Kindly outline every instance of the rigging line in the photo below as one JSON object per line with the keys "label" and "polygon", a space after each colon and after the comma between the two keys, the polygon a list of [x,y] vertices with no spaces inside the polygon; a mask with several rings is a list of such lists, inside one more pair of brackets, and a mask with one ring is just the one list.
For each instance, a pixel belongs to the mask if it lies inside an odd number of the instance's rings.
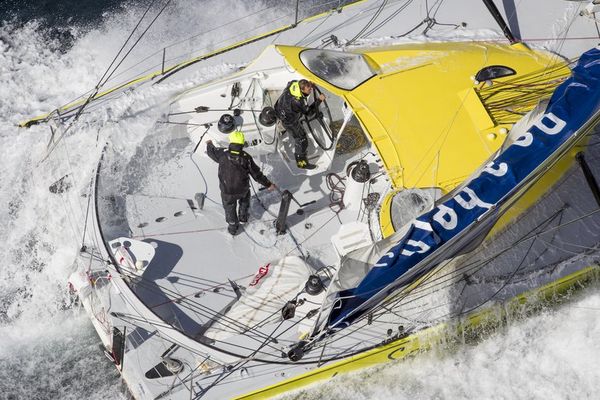
{"label": "rigging line", "polygon": [[[71,204],[70,196],[61,194],[60,192],[56,192],[65,210],[65,215],[69,223],[74,241],[78,236],[80,231],[80,227],[77,221],[81,221],[82,213],[81,205],[79,203],[79,207],[76,207]],[[74,186],[76,182],[73,172],[74,168],[72,166],[71,160],[69,156],[70,152],[66,143],[63,143],[62,149],[64,153],[64,157],[61,159],[66,162],[69,173],[65,177],[69,177],[73,182]],[[75,210],[78,210],[80,214],[78,220],[75,216],[76,213]]]}
{"label": "rigging line", "polygon": [[[277,8],[277,6],[273,6],[271,7],[267,7],[265,8],[232,21],[227,22],[227,23],[197,34],[177,42],[168,45],[164,48],[169,48],[199,36],[204,35],[211,32],[216,30],[233,24],[242,20],[258,14],[262,12]],[[283,15],[275,19],[270,21],[269,23],[278,21],[290,16],[294,14],[290,12]],[[335,3],[335,1],[315,5],[306,9],[309,11],[315,8],[323,6],[323,5]],[[162,51],[157,51],[150,56],[145,59],[149,58],[152,56],[160,53]],[[246,31],[246,33],[250,31]],[[339,7],[339,1],[338,4]]]}
{"label": "rigging line", "polygon": [[[558,48],[551,58],[552,59],[553,58],[557,59],[562,56],[558,55],[561,53],[570,29],[578,15],[583,3],[582,3],[577,6],[576,12],[573,15],[564,32],[564,35],[562,39],[558,41]],[[554,39],[555,40],[559,38]]]}
{"label": "rigging line", "polygon": [[[124,71],[116,75],[113,75],[113,77],[121,76],[125,71],[127,71],[133,67],[137,65],[142,63],[142,61],[136,64]],[[83,98],[88,95],[86,94],[88,93],[92,93],[93,91],[93,89],[89,90],[89,91],[82,95],[77,97],[76,100],[78,100]],[[184,57],[184,55],[180,55],[180,56],[173,57],[170,59],[175,59],[179,58]],[[129,81],[125,82],[120,84],[121,85],[126,85],[131,82]],[[270,22],[274,22],[280,19],[283,19],[283,17],[282,17],[272,21]],[[109,81],[105,81],[105,83],[107,82]]]}
{"label": "rigging line", "polygon": [[181,122],[163,121],[156,121],[156,123],[162,124],[181,125],[191,126],[198,127],[206,127],[207,124],[201,124],[185,122]]}
{"label": "rigging line", "polygon": [[[322,39],[326,36],[337,30],[337,29],[347,27],[349,23],[353,23],[352,24],[360,22],[363,18],[367,18],[369,13],[376,7],[365,9],[356,12],[345,19],[341,22],[334,26],[330,27],[316,35],[310,38],[304,38],[307,39],[304,45],[305,47],[309,45],[319,39]],[[348,3],[351,4],[352,2]]]}
{"label": "rigging line", "polygon": [[[213,52],[206,53],[173,66],[163,72],[165,73],[153,84],[157,84],[162,82],[176,73],[190,66],[207,59],[244,46],[259,42],[273,36],[275,36],[285,31],[289,31],[295,28],[291,25],[287,25],[270,32],[264,34],[260,34],[249,39],[246,39],[241,42],[237,42]],[[250,29],[229,37],[216,43],[217,44],[223,43],[231,39],[234,39],[257,29],[268,25],[279,20],[281,18],[277,18]]]}
{"label": "rigging line", "polygon": [[[205,189],[203,193],[205,198],[207,198],[209,187],[205,177],[200,167],[197,163],[193,156],[200,145],[204,137],[208,132],[212,124],[205,124],[203,125],[206,129],[202,134],[195,147],[190,154],[190,159],[195,166],[200,176],[203,181]],[[190,133],[191,134],[195,132],[199,127],[195,127]]]}
{"label": "rigging line", "polygon": [[[252,375],[253,377],[269,375],[273,372],[279,372],[283,369],[284,370],[294,369],[298,366],[294,363],[287,363],[285,368],[282,368],[282,364],[271,365],[272,371],[263,372],[259,375],[255,374]],[[234,383],[241,382],[248,378],[241,377],[239,378],[227,380],[229,384]],[[196,398],[200,398],[204,396],[209,389],[209,388],[201,390],[203,391],[199,394],[198,394]],[[263,365],[253,365],[245,369],[259,368]],[[207,377],[203,379],[208,379],[208,377]],[[167,394],[167,392],[163,394]],[[212,384],[211,387],[212,389]]]}
{"label": "rigging line", "polygon": [[[521,239],[514,241],[509,245],[487,258],[482,260],[476,260],[463,264],[454,270],[442,275],[438,275],[435,279],[432,279],[434,275],[438,274],[454,260],[452,259],[447,260],[441,265],[432,270],[430,275],[425,277],[418,286],[411,291],[417,294],[424,291],[453,280],[452,275],[465,274],[464,270],[470,271],[474,269],[478,269],[472,275],[507,251],[531,238],[527,236],[537,229],[544,225],[551,223],[557,216],[562,216],[564,209],[563,208],[552,215],[529,231],[524,233]],[[484,250],[480,250],[472,254],[465,260],[463,262],[471,260]],[[431,286],[424,286],[430,283],[436,282],[449,276],[450,278],[444,281]],[[394,306],[404,299],[403,298],[395,302]],[[545,231],[540,231],[539,236],[547,232]],[[509,233],[508,229],[505,234]]]}
{"label": "rigging line", "polygon": [[[191,400],[194,388],[193,385],[194,374],[201,366],[205,362],[210,358],[207,355],[202,362],[198,363],[195,368],[192,368],[187,361],[183,361],[190,370],[190,372],[183,378],[178,375],[180,374],[175,374],[173,381],[168,389],[157,396],[154,400],[161,398],[165,395],[169,394],[175,388],[175,384],[178,380],[180,383],[176,386],[182,385],[185,389],[189,391],[190,395],[190,400]],[[191,382],[190,383],[189,389],[187,385],[187,381]]]}
{"label": "rigging line", "polygon": [[[314,342],[315,346],[314,348],[318,348],[325,345],[330,345],[348,337],[354,334],[360,330],[365,330],[367,325],[362,325],[354,323],[352,329],[348,328],[344,330],[342,330],[343,334],[338,337],[339,333],[334,336],[329,336],[324,339],[326,340],[319,340],[318,342]],[[374,348],[378,347],[387,342],[386,341],[385,338],[382,342],[381,337],[383,332],[379,333],[374,332],[370,335],[375,344],[365,343],[363,339],[362,343],[366,345],[354,353],[355,354]],[[325,362],[337,359],[338,355],[333,356],[328,356]],[[359,343],[355,344],[358,345]]]}
{"label": "rigging line", "polygon": [[[208,318],[217,322],[221,323],[224,327],[240,334],[245,334],[249,338],[260,341],[254,337],[247,334],[249,332],[253,332],[256,336],[264,338],[265,334],[262,332],[246,325],[245,325],[221,312],[214,311],[209,307],[202,304],[194,302],[193,300],[188,302],[186,298],[182,298],[183,302],[175,302],[182,307],[202,316],[200,317]],[[157,292],[153,285],[149,284],[145,284],[146,290]],[[165,292],[171,292],[171,296],[175,292],[163,287]],[[147,307],[151,309],[166,303],[160,303],[162,304]],[[282,310],[276,310],[272,315],[276,314]]]}
{"label": "rigging line", "polygon": [[[443,146],[450,135],[454,123],[460,112],[463,108],[468,96],[472,93],[468,91],[463,97],[460,104],[457,108],[444,132],[440,133],[430,146],[425,152],[417,164],[416,163],[415,170],[419,168],[426,159],[428,154],[435,149],[435,144],[441,140],[441,142],[437,148],[439,152]],[[432,164],[434,160],[432,158],[423,168],[423,170],[415,182],[419,182],[424,176],[426,172],[428,172],[426,167]]]}
{"label": "rigging line", "polygon": [[430,9],[426,6],[427,13],[427,17],[410,30],[398,36],[399,37],[405,37],[409,35],[415,31],[424,24],[428,24],[427,25],[423,33],[423,35],[436,24],[439,25],[459,27],[457,24],[449,24],[439,23],[435,20],[435,16],[441,7],[442,1],[438,1],[440,2],[434,4],[431,9],[432,9],[438,4],[439,4],[437,9],[434,14],[433,18],[430,17]]}
{"label": "rigging line", "polygon": [[[221,312],[215,311],[199,302],[187,301],[188,299],[184,297],[182,302],[171,301],[171,304],[175,303],[186,309],[198,314],[202,317],[217,321],[218,321],[225,327],[241,334],[251,331],[247,326],[240,323],[236,320],[231,318]],[[151,292],[153,291],[157,294],[168,294],[173,295],[177,293],[163,286],[158,285],[155,282],[151,284],[143,281],[143,277],[140,286]],[[166,302],[152,306],[146,306],[151,310],[156,307],[170,303]],[[255,329],[255,335],[264,337],[265,334]],[[252,336],[246,335],[250,338],[254,338]],[[159,289],[155,289],[156,285]]]}
{"label": "rigging line", "polygon": [[[449,307],[454,303],[448,302],[438,303],[437,304],[427,308],[415,306],[411,311],[407,310],[404,315],[400,315],[398,312],[386,311],[382,311],[378,313],[373,313],[374,318],[378,319],[385,314],[388,313],[392,314],[399,319],[396,320],[390,320],[389,324],[393,325],[397,324],[403,326],[405,331],[414,330],[418,328],[423,328],[434,323],[434,321],[438,321],[438,317],[433,316],[434,311],[443,307]],[[408,328],[405,326],[408,322]],[[430,303],[426,304],[430,306]]]}
{"label": "rigging line", "polygon": [[408,0],[403,4],[401,4],[399,8],[391,14],[370,30],[362,35],[361,38],[365,38],[365,37],[369,36],[384,26],[392,20],[408,7],[414,0]]}
{"label": "rigging line", "polygon": [[[344,334],[341,336],[333,335],[335,336],[329,336],[325,337],[327,343],[330,344],[334,343],[347,337],[362,329],[366,329],[364,326],[360,326],[359,322],[362,322],[366,318],[367,318],[370,313],[366,313],[357,319],[353,324],[354,325],[353,329],[349,329],[343,330]],[[370,336],[374,339],[380,341],[380,334],[374,333]],[[319,342],[315,342],[317,345],[321,340]],[[377,345],[373,346],[376,347]]]}
{"label": "rigging line", "polygon": [[220,227],[201,229],[182,231],[178,231],[158,233],[146,233],[139,235],[131,236],[132,239],[142,239],[162,236],[166,236],[184,234],[196,233],[205,232],[220,231],[226,228],[222,226]]}
{"label": "rigging line", "polygon": [[[576,247],[593,252],[599,249],[598,248],[599,244],[594,245],[593,247],[589,246],[582,245],[565,241],[565,240],[559,238],[559,239],[554,240],[554,237],[553,240],[561,243],[565,245]],[[582,254],[586,254],[584,253],[577,253],[578,255]]]}
{"label": "rigging line", "polygon": [[146,29],[140,36],[137,41],[133,44],[129,51],[125,54],[117,66],[114,68],[112,73],[107,77],[105,82],[103,84],[100,80],[96,87],[81,106],[77,110],[74,116],[71,120],[68,126],[62,132],[58,139],[38,165],[46,160],[56,147],[62,140],[66,134],[78,119],[84,110],[87,106],[94,98],[97,94],[101,86],[103,86],[122,63],[139,42],[148,30],[172,0],[167,0],[167,2],[150,24]]}
{"label": "rigging line", "polygon": [[[104,79],[129,41],[132,37],[135,32],[140,25],[147,14],[152,7],[156,2],[158,0],[153,0],[146,9],[141,17],[117,53],[114,57],[110,64],[98,82],[95,87],[96,91],[100,88]],[[94,94],[90,95],[93,96]]]}
{"label": "rigging line", "polygon": [[[253,27],[242,32],[239,32],[234,35],[230,36],[212,44],[211,48],[205,47],[199,50],[195,50],[196,53],[208,51],[218,45],[240,37],[244,37],[245,34],[255,31],[259,28],[267,26],[283,19],[292,14],[287,14],[283,16],[275,18],[259,25]],[[173,56],[168,59],[168,61],[180,59],[184,59],[183,61],[169,68],[165,69],[164,74],[167,74],[173,71],[173,69],[180,67],[184,64],[193,61],[189,59],[189,54],[186,52],[185,54]],[[143,71],[145,72],[152,70],[162,64],[156,64]],[[200,55],[200,59],[191,63],[195,63],[207,59]],[[253,42],[265,39],[268,35],[252,41]],[[229,50],[231,50],[241,46],[235,46]],[[292,29],[289,26],[286,30]],[[184,66],[192,65],[190,63]],[[136,74],[134,78],[140,74]],[[244,44],[250,44],[249,42]],[[217,53],[221,55],[221,52]],[[282,32],[281,30],[278,34]],[[141,62],[137,64],[143,63]]]}
{"label": "rigging line", "polygon": [[[172,328],[189,337],[187,334],[178,330],[173,326],[161,320],[164,324],[151,323],[137,311],[136,307],[125,297],[121,295],[124,300],[138,316],[129,315],[122,313],[117,313],[112,317],[128,322],[134,326],[139,326],[126,319],[144,322],[148,326],[152,327],[161,325],[166,328]],[[205,354],[187,346],[180,342],[161,332],[157,332],[160,337],[175,344],[176,344],[194,354],[204,356]],[[212,349],[223,352],[226,354],[232,355],[238,357],[243,357],[243,356],[223,349],[219,349],[212,346],[206,346]],[[236,347],[237,345],[233,343],[229,343],[232,347]],[[247,337],[259,341],[259,340],[247,335]],[[203,343],[197,342],[201,345]],[[192,338],[192,340],[196,340]]]}
{"label": "rigging line", "polygon": [[[276,314],[282,312],[282,309],[278,309],[260,321],[251,326],[249,326],[249,329],[254,329],[258,327],[260,325],[265,323]],[[302,294],[304,293],[304,289],[303,289],[295,295],[290,301],[297,301],[298,297]]]}
{"label": "rigging line", "polygon": [[[416,298],[411,299],[408,301],[404,303],[404,305],[408,304],[419,299],[428,295],[429,294],[425,294],[421,296]],[[445,286],[447,287],[451,286],[461,281],[462,281],[462,279]],[[469,276],[472,276],[477,272],[483,267],[483,265],[478,268],[478,271],[476,271]],[[516,272],[515,272],[510,275],[515,276],[516,274]],[[542,236],[537,236],[534,238],[539,238]],[[435,293],[437,290],[436,291],[435,291],[431,293]],[[439,288],[441,289],[437,289],[440,290],[443,288]]]}
{"label": "rigging line", "polygon": [[203,392],[203,394],[207,392],[214,387],[227,378],[236,371],[240,368],[247,364],[257,353],[259,351],[267,344],[273,335],[282,324],[286,320],[282,320],[275,328],[269,336],[252,354],[243,361],[238,363],[236,366],[232,367],[228,373],[223,376],[217,377]]}
{"label": "rigging line", "polygon": [[[116,319],[120,320],[133,326],[146,330],[144,326],[137,324],[131,321],[144,322],[146,325],[146,327],[153,327],[158,325],[151,323],[145,318],[138,313],[139,318],[138,318],[120,313],[115,314],[110,316]],[[206,354],[185,345],[172,338],[168,335],[164,334],[157,330],[156,335],[160,337],[162,340],[170,342],[180,347],[197,356],[206,356]],[[133,307],[133,305],[125,298],[123,300]]]}
{"label": "rigging line", "polygon": [[456,315],[464,315],[470,313],[486,304],[491,300],[497,296],[511,281],[515,274],[520,270],[524,263],[532,248],[536,241],[537,237],[536,236],[531,243],[527,251],[523,257],[519,265],[507,279],[499,289],[486,300],[480,303],[466,311],[460,310],[462,311]]}
{"label": "rigging line", "polygon": [[[428,282],[425,279],[429,279],[441,271],[453,261],[453,259],[449,259],[443,263],[443,265],[439,265],[433,269],[431,274],[424,279],[421,280],[417,286],[411,290],[405,293],[398,293],[398,299],[391,300],[386,303],[380,303],[380,306],[377,306],[372,310],[376,311],[385,305],[388,307],[393,308],[399,305],[418,288],[423,287],[420,291],[415,293],[419,293],[426,290],[423,286]],[[456,272],[462,272],[463,269],[475,265],[474,269],[478,267],[479,270],[496,258],[505,252],[513,248],[516,243],[520,243],[522,241],[517,241],[486,260],[477,260],[472,263],[463,265],[460,268],[443,275],[437,277],[429,282],[434,282],[446,276],[451,275]],[[541,226],[551,222],[557,215],[562,214],[562,209],[556,213],[524,235],[527,235]],[[438,286],[453,279],[452,276],[451,278],[428,288]],[[474,253],[471,257],[472,258],[478,253]],[[450,286],[455,283],[452,283],[444,287]],[[440,288],[435,291],[441,290],[443,288]],[[480,265],[476,265],[479,263],[483,263]],[[419,298],[412,300],[411,301],[417,300]],[[422,297],[427,295],[425,293]],[[363,318],[364,317],[360,317],[359,320]],[[539,233],[543,234],[544,232]]]}
{"label": "rigging line", "polygon": [[[564,246],[560,246],[556,244],[551,241],[543,240],[545,239],[539,239],[547,245],[556,249],[575,255],[580,255],[581,253],[582,252],[577,252],[570,250],[566,249]],[[581,246],[579,247],[583,247],[585,246]],[[569,243],[564,243],[567,244]]]}
{"label": "rigging line", "polygon": [[254,184],[252,180],[250,180],[250,185],[255,196],[254,196],[259,204],[271,217],[276,218],[277,218],[277,215],[276,215],[269,210],[269,209],[262,201],[259,197],[257,192],[254,186]]}
{"label": "rigging line", "polygon": [[375,12],[371,18],[363,28],[351,39],[344,44],[348,46],[352,44],[357,39],[371,26],[381,13],[385,7],[385,4],[386,6],[388,0],[382,0],[382,2],[378,9]]}
{"label": "rigging line", "polygon": [[[172,0],[167,0],[165,5],[150,23],[144,32],[143,31],[137,40],[131,47],[127,53],[123,56],[120,62],[116,65],[111,73],[107,76],[106,76],[108,72],[124,48],[131,37],[137,29],[145,16],[156,0],[153,0],[132,32],[109,66],[95,87],[92,93],[78,109],[74,117],[74,121],[76,121],[86,107],[93,99],[101,88],[110,78],[135,47],[167,6]],[[106,77],[106,81],[102,82],[105,77]]]}
{"label": "rigging line", "polygon": [[127,57],[133,50],[139,42],[163,12],[166,8],[173,0],[167,0],[163,7],[160,10],[154,18],[131,47],[127,53],[123,56],[121,60],[114,68],[112,73],[106,78],[105,83],[109,80],[114,73],[125,60]]}
{"label": "rigging line", "polygon": [[[146,322],[143,317],[139,316],[129,315],[122,313],[116,313],[113,317],[128,323],[135,327],[139,327],[146,330],[146,328],[134,322],[145,322],[149,326],[154,327],[159,325]],[[189,348],[165,335],[166,339],[161,336],[161,339],[171,342],[176,345],[185,349],[196,355],[205,355],[205,353]],[[231,342],[221,342],[239,350],[250,350],[254,351],[255,349],[244,346]],[[271,353],[260,351],[263,356],[274,357],[274,353]],[[281,350],[269,344],[266,345],[270,347],[278,354]],[[258,342],[262,341],[252,336],[247,335],[246,337],[257,341]],[[163,325],[164,328],[173,327],[173,325]],[[238,354],[234,355],[238,357],[245,357],[245,356]],[[202,341],[197,343],[203,345]],[[219,342],[218,340],[212,339],[211,340]]]}
{"label": "rigging line", "polygon": [[[429,11],[430,12],[435,8],[436,8],[434,12],[433,10],[433,15],[432,19],[435,19],[440,9],[444,2],[444,0],[436,0],[435,2]],[[429,14],[428,15],[429,17]]]}
{"label": "rigging line", "polygon": [[[259,14],[272,9],[277,8],[277,6],[270,6],[272,7],[267,7],[246,15],[242,17],[232,20],[204,31],[198,33],[181,40],[174,42],[163,47],[165,49],[173,47],[177,45],[191,40],[192,39],[208,34],[222,28],[230,26],[234,26],[234,24],[238,23],[243,20]],[[140,63],[155,55],[159,54],[163,51],[160,50],[153,53],[143,60]],[[288,14],[286,15],[292,15]]]}
{"label": "rigging line", "polygon": [[92,190],[93,190],[92,186],[94,181],[93,176],[90,180],[90,183],[88,188],[87,197],[88,197],[87,201],[87,205],[85,215],[85,219],[83,227],[83,233],[81,241],[81,245],[80,248],[84,248],[85,239],[87,230],[88,218],[89,218],[90,210],[92,195]]}
{"label": "rigging line", "polygon": [[[328,362],[332,359],[336,359],[340,358],[345,354],[352,352],[360,343],[356,343],[351,346],[343,347],[338,352],[328,356],[329,358],[328,360],[322,361],[322,356],[319,357],[319,360],[317,365],[318,367]],[[325,349],[325,344],[323,347],[323,353]],[[360,353],[363,350],[359,350]],[[356,354],[356,350],[355,353],[353,354]]]}
{"label": "rigging line", "polygon": [[100,256],[100,252],[95,251],[97,250],[91,250],[91,252],[87,246],[85,249],[80,250],[80,253],[83,254],[88,254],[92,260],[99,262],[104,262],[108,261]]}
{"label": "rigging line", "polygon": [[428,22],[424,20],[420,22],[415,26],[411,29],[400,35],[397,37],[405,37],[409,35],[418,29],[418,28],[427,23]]}
{"label": "rigging line", "polygon": [[302,41],[303,41],[308,37],[311,35],[325,23],[330,17],[334,11],[330,11],[330,13],[324,18],[323,18],[321,22],[317,24],[316,25],[313,29],[306,34],[299,40],[295,43],[295,46],[301,46]]}

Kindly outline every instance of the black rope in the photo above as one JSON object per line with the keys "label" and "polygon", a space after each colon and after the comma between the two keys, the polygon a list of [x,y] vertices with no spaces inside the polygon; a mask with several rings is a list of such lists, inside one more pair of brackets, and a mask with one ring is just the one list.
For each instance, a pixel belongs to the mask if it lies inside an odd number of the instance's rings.
{"label": "black rope", "polygon": [[[155,4],[156,0],[153,0],[146,9],[134,28],[129,35],[117,53],[104,73],[94,88],[97,90],[104,84],[102,82],[114,64],[119,56],[126,46],[129,41],[132,37],[137,29],[141,24],[143,20],[154,4]],[[111,77],[109,76],[107,80]]]}
{"label": "black rope", "polygon": [[[369,317],[370,313],[373,321],[377,321],[381,317],[390,314],[387,310],[395,308],[402,304],[404,305],[429,295],[450,286],[463,280],[463,279],[441,287],[434,291],[412,299],[409,302],[401,303],[411,295],[418,293],[417,288],[421,288],[422,292],[452,280],[450,279],[427,288],[424,286],[432,276],[434,276],[453,260],[451,259],[438,266],[422,279],[416,287],[409,291],[399,293],[396,298],[374,307],[372,311],[364,314],[353,323],[359,325],[358,323]],[[438,277],[428,282],[430,283],[452,274],[464,274],[463,269],[474,265],[478,271],[494,259],[500,255],[511,249],[516,245],[530,239],[534,239],[540,235],[553,230],[549,229],[537,233],[533,236],[529,236],[529,234],[544,225],[550,222],[564,211],[564,208],[553,215],[528,232],[524,234],[525,236],[508,246],[491,257],[484,260],[479,260],[470,264],[466,264],[455,271]],[[351,330],[340,337],[334,336],[334,340],[328,343],[333,343],[354,333],[363,327],[357,326],[355,329]],[[419,310],[421,314],[432,309]],[[388,309],[383,312],[377,313],[383,309]],[[470,256],[474,257],[477,253]]]}
{"label": "black rope", "polygon": [[381,4],[369,21],[367,23],[353,38],[346,42],[346,46],[350,45],[359,38],[363,35],[363,34],[375,21],[379,16],[384,9],[386,5],[388,0],[382,0]]}
{"label": "black rope", "polygon": [[121,60],[113,70],[113,72],[107,77],[105,82],[109,80],[114,73],[125,60],[127,57],[136,46],[143,37],[154,23],[159,17],[170,3],[171,3],[172,0],[167,0],[163,7],[160,10],[154,18],[136,41],[131,47],[127,53],[125,54]]}

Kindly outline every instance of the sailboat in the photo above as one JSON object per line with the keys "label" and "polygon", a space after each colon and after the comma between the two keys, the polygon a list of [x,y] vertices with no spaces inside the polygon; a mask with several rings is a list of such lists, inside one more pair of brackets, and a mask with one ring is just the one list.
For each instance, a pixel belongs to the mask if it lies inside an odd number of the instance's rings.
{"label": "sailboat", "polygon": [[[595,137],[600,116],[600,50],[592,48],[575,57],[586,40],[568,40],[567,32],[594,32],[596,3],[544,2],[546,23],[535,27],[549,29],[557,16],[568,15],[568,28],[558,40],[562,53],[526,45],[512,30],[494,3],[486,0],[468,23],[463,13],[443,7],[445,3],[374,1],[352,3],[245,40],[143,76],[127,80],[110,89],[96,88],[90,95],[22,125],[50,122],[59,141],[80,116],[127,90],[139,90],[188,75],[204,64],[258,55],[238,70],[181,91],[169,100],[163,117],[131,157],[122,157],[119,146],[106,146],[91,185],[89,241],[82,249],[77,271],[68,279],[101,338],[107,357],[118,367],[133,397],[141,399],[180,399],[267,398],[344,372],[405,358],[457,334],[497,321],[517,305],[563,293],[595,277],[600,198]],[[206,153],[207,141],[226,148],[232,131],[244,132],[244,149],[281,190],[269,192],[252,183],[250,217],[236,236],[228,232],[219,191],[218,166]],[[294,158],[294,139],[272,112],[288,85],[304,78],[316,87],[306,100],[314,109],[299,122],[309,139],[308,158],[315,168],[301,169]],[[452,40],[409,40],[397,29],[404,20],[423,21],[414,28],[430,34],[438,24],[453,32]],[[464,30],[465,26],[490,27],[493,21],[506,37],[482,40]],[[504,9],[509,21],[533,16],[513,5]],[[63,190],[59,180],[50,190]],[[443,26],[442,19],[458,23]]]}

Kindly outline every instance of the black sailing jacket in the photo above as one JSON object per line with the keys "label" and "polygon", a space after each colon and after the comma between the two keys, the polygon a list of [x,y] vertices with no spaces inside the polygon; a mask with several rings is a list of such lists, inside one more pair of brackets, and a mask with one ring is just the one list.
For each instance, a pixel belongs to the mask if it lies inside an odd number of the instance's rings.
{"label": "black sailing jacket", "polygon": [[296,125],[302,115],[307,115],[315,109],[314,103],[309,106],[306,105],[305,97],[297,98],[291,94],[290,89],[291,84],[297,81],[290,81],[277,101],[274,107],[280,120],[281,120],[283,124],[289,126]]}
{"label": "black sailing jacket", "polygon": [[243,146],[238,144],[230,144],[228,149],[215,147],[212,142],[207,144],[207,153],[209,157],[219,164],[218,174],[221,192],[229,195],[245,195],[249,189],[249,174],[255,181],[268,188],[272,184],[264,175],[254,161],[251,156],[242,150]]}

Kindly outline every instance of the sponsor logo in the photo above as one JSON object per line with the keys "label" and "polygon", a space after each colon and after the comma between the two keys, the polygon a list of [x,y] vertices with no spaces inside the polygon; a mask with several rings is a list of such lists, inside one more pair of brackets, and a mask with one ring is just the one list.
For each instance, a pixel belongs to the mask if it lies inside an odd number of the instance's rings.
{"label": "sponsor logo", "polygon": [[[473,218],[472,214],[467,217],[464,213],[477,208],[487,211],[496,205],[483,201],[474,190],[466,186],[451,199],[457,204],[453,207],[441,203],[435,210],[429,221],[415,220],[413,224],[414,229],[410,237],[404,238],[379,259],[373,267],[389,267],[398,256],[411,257],[414,253],[424,254],[437,247],[440,243],[434,238],[432,225],[441,228],[441,231],[452,231],[459,227],[460,218]],[[540,132],[545,135],[552,136],[562,133],[568,123],[549,111],[539,120],[532,125],[529,130],[514,141],[512,146],[526,148],[532,145],[534,141],[534,136],[532,132],[536,133]],[[511,188],[504,183],[502,179],[509,171],[510,165],[505,162],[492,161],[484,167],[482,173],[486,173],[497,179],[497,190],[508,193]],[[482,175],[480,174],[473,182]],[[481,214],[481,210],[477,214]]]}
{"label": "sponsor logo", "polygon": [[257,285],[261,280],[263,278],[268,274],[269,270],[270,264],[266,264],[265,266],[261,266],[258,271],[257,273],[254,277],[252,281],[252,282],[248,285],[252,287]]}

